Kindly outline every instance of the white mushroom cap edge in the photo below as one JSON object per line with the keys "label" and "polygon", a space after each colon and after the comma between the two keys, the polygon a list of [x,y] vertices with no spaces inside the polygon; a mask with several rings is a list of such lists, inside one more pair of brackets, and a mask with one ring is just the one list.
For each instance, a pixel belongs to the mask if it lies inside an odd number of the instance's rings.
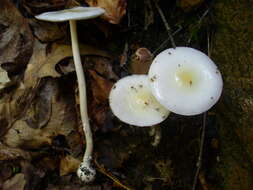
{"label": "white mushroom cap edge", "polygon": [[195,49],[186,47],[178,47],[165,50],[156,56],[152,63],[148,74],[152,93],[161,104],[172,112],[178,114],[187,116],[200,114],[210,109],[218,100],[221,96],[223,85],[221,74],[214,62],[205,54]]}
{"label": "white mushroom cap edge", "polygon": [[94,18],[101,15],[105,13],[105,10],[101,8],[97,7],[76,7],[68,9],[58,11],[46,12],[36,16],[34,17],[40,20],[55,22],[62,22],[70,20],[84,20]]}
{"label": "white mushroom cap edge", "polygon": [[142,127],[145,126],[151,126],[159,123],[166,119],[169,115],[169,111],[162,106],[155,98],[152,94],[149,84],[148,77],[147,75],[133,75],[122,78],[118,81],[114,85],[111,90],[109,97],[109,101],[111,109],[114,115],[118,117],[122,121],[129,124]]}

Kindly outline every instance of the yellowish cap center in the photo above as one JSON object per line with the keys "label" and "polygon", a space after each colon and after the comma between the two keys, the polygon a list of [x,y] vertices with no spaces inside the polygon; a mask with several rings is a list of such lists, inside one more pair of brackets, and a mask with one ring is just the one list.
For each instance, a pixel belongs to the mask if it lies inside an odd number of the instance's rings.
{"label": "yellowish cap center", "polygon": [[177,85],[182,88],[192,88],[197,85],[196,84],[198,80],[196,79],[198,78],[196,72],[193,71],[193,70],[185,68],[180,68],[175,72],[175,76],[174,77]]}

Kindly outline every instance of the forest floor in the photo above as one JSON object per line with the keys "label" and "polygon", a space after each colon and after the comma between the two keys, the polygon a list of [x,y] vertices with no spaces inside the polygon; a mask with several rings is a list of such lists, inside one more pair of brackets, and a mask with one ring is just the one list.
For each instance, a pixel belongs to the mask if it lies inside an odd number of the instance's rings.
{"label": "forest floor", "polygon": [[[76,171],[81,161],[86,144],[79,113],[79,96],[75,70],[72,57],[69,27],[67,22],[59,23],[52,23],[36,20],[34,16],[43,12],[68,8],[79,5],[92,5],[97,1],[53,0],[36,1],[30,0],[1,0],[0,11],[0,166],[0,189],[7,190],[66,190],[70,189],[95,190],[115,190],[119,189],[134,190],[163,190],[167,189],[180,190],[198,189],[209,190],[228,189],[229,185],[245,183],[241,190],[249,190],[253,189],[251,181],[253,177],[252,156],[242,155],[246,170],[241,170],[237,162],[230,167],[238,166],[239,177],[232,177],[227,181],[223,178],[229,165],[219,166],[221,153],[226,155],[220,147],[222,137],[220,132],[220,112],[223,108],[223,103],[219,103],[207,113],[206,118],[201,115],[188,117],[171,114],[162,124],[152,127],[136,127],[120,122],[112,113],[109,107],[108,96],[113,84],[122,77],[132,74],[146,74],[154,56],[163,50],[172,47],[171,36],[176,46],[186,46],[195,48],[207,54],[212,58],[214,39],[218,25],[215,19],[217,6],[215,1],[191,0],[156,1],[152,0],[99,0],[98,5],[104,6],[107,15],[102,18],[98,18],[87,21],[78,21],[77,25],[82,61],[87,83],[88,105],[88,111],[94,139],[94,166],[97,171],[96,180],[90,184],[83,184],[76,175]],[[145,48],[148,56],[140,57],[137,52],[141,48]],[[240,175],[248,179],[239,179]],[[114,17],[107,17],[110,13]],[[162,13],[165,19],[161,18]]]}

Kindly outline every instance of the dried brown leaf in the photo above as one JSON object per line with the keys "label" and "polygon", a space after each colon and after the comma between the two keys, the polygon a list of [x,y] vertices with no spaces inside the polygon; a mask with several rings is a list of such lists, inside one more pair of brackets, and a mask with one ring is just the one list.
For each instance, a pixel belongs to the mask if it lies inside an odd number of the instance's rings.
{"label": "dried brown leaf", "polygon": [[[45,165],[41,166],[39,162],[41,161],[39,159],[37,163],[37,159],[34,163],[30,161],[26,160],[20,160],[18,166],[21,167],[22,174],[26,175],[25,176],[25,179],[27,183],[26,185],[26,189],[38,189],[38,185],[42,183],[41,182],[42,178],[44,178],[46,173],[48,170],[48,165]],[[52,162],[48,164],[51,164],[52,166]],[[57,165],[56,163],[53,164]]]}
{"label": "dried brown leaf", "polygon": [[147,74],[150,66],[152,62],[153,58],[153,56],[151,52],[146,48],[139,48],[139,50],[138,48],[132,57],[131,55],[131,60],[130,67],[129,69],[132,74]]}
{"label": "dried brown leaf", "polygon": [[44,131],[38,129],[34,129],[28,126],[27,122],[21,120],[17,120],[19,121],[16,121],[12,128],[10,129],[4,137],[4,138],[3,142],[7,144],[8,146],[13,147],[17,147],[25,149],[26,148],[38,148],[44,145],[52,144],[51,143],[51,137],[50,139],[51,134],[50,132]]}
{"label": "dried brown leaf", "polygon": [[[74,130],[75,122],[75,111],[69,109],[74,109],[74,103],[57,97],[65,97],[59,93],[59,87],[55,85],[56,81],[52,82],[51,79],[47,79],[43,87],[40,88],[39,81],[46,77],[59,77],[60,75],[55,69],[55,65],[61,60],[67,57],[72,57],[72,52],[71,47],[67,45],[54,44],[49,48],[44,44],[40,43],[39,41],[35,41],[33,55],[28,64],[25,74],[23,83],[20,83],[19,87],[9,94],[5,94],[0,101],[0,120],[4,126],[1,129],[5,130],[7,126],[12,127],[5,136],[5,142],[12,147],[31,147],[35,148],[44,145],[53,143],[52,142],[53,137],[61,134],[67,137]],[[81,55],[98,55],[107,57],[107,54],[97,49],[87,46],[80,45]],[[79,146],[75,143],[72,147]]]}
{"label": "dried brown leaf", "polygon": [[9,71],[13,71],[17,72],[20,68],[24,68],[28,62],[31,56],[32,52],[33,40],[33,36],[26,19],[22,16],[13,4],[8,0],[1,0],[0,9],[1,14],[0,15],[0,64],[5,70]]}
{"label": "dried brown leaf", "polygon": [[76,172],[77,169],[80,163],[80,161],[73,157],[69,155],[65,156],[65,157],[61,159],[60,164],[60,176],[66,175],[72,173]]}
{"label": "dried brown leaf", "polygon": [[[35,79],[51,76],[52,77],[60,77],[60,75],[55,69],[56,64],[58,63],[65,58],[73,56],[72,55],[72,51],[71,46],[62,44],[53,44],[50,48],[49,46],[48,48],[46,44],[43,44],[36,40],[34,46],[33,54],[30,60],[26,71],[24,80],[25,84],[26,87],[30,87],[34,85],[34,81],[36,81]],[[81,55],[97,55],[107,57],[109,56],[104,52],[95,48],[88,46],[84,45],[80,45],[80,51]]]}
{"label": "dried brown leaf", "polygon": [[20,158],[28,160],[32,159],[30,157],[30,154],[20,149],[16,148],[12,148],[2,144],[1,142],[0,145],[0,161],[7,160],[15,160]]}
{"label": "dried brown leaf", "polygon": [[31,103],[36,95],[36,90],[38,87],[38,83],[35,79],[33,82],[34,83],[34,87],[29,88],[25,89],[24,84],[21,82],[18,88],[13,90],[8,93],[3,93],[1,98],[0,101],[0,115],[1,127],[0,134],[1,136],[5,134],[7,130],[11,127],[14,122],[23,117]]}
{"label": "dried brown leaf", "polygon": [[198,177],[203,190],[214,190],[214,189],[210,187],[210,186],[207,182],[205,176],[206,175],[202,172],[200,172],[199,177]]}
{"label": "dried brown leaf", "polygon": [[[83,184],[79,184],[79,185],[73,183],[73,182],[66,185],[66,181],[64,181],[63,180],[62,185],[51,185],[51,183],[47,189],[48,190],[100,190],[103,188],[99,185],[93,184],[94,185],[89,184],[87,185]],[[106,189],[104,190],[108,190],[110,189]]]}
{"label": "dried brown leaf", "polygon": [[104,106],[100,106],[94,107],[93,113],[92,116],[94,117],[92,117],[95,122],[97,126],[103,126],[105,125],[105,121],[107,116],[107,114],[109,110],[108,106],[106,105],[102,105]]}
{"label": "dried brown leaf", "polygon": [[24,174],[20,173],[18,174],[17,174],[13,177],[5,182],[3,185],[3,190],[24,190],[25,188],[26,183],[25,176]]}
{"label": "dried brown leaf", "polygon": [[[38,96],[33,102],[33,106],[30,105],[27,112],[13,124],[12,128],[8,131],[4,137],[4,143],[11,147],[32,148],[38,148],[44,145],[50,145],[54,137],[58,135],[62,135],[67,138],[71,132],[75,131],[76,119],[73,102],[65,98],[65,94],[62,94],[57,83],[55,79],[48,78],[40,88],[40,91],[37,92]],[[43,128],[39,128],[34,127],[34,124],[28,122],[27,120],[32,115],[41,114],[38,112],[44,112],[45,110],[45,115],[47,115],[45,108],[38,105],[38,104],[42,105],[43,104],[50,104],[51,109],[50,118],[45,118],[47,123]],[[44,99],[39,98],[45,93],[51,101]],[[43,124],[43,117],[37,120]],[[40,109],[34,110],[34,106]],[[14,103],[18,100],[14,99]],[[40,103],[38,102],[43,101]],[[47,105],[46,108],[47,111]]]}
{"label": "dried brown leaf", "polygon": [[91,6],[104,8],[106,12],[105,13],[102,17],[109,22],[113,24],[118,24],[123,16],[126,14],[126,8],[127,4],[126,0],[86,0],[87,3]]}
{"label": "dried brown leaf", "polygon": [[93,70],[89,70],[89,74],[91,78],[91,83],[92,88],[91,88],[93,96],[93,101],[97,104],[103,104],[107,102],[110,91],[113,85],[113,83],[100,76],[94,71]]}
{"label": "dried brown leaf", "polygon": [[4,182],[8,179],[12,177],[13,173],[13,166],[7,161],[1,161],[0,164],[0,169],[1,167],[0,174],[0,189],[2,189],[2,186]]}
{"label": "dried brown leaf", "polygon": [[53,42],[57,40],[62,39],[66,34],[66,29],[65,27],[63,28],[58,25],[58,24],[47,22],[43,22],[33,19],[32,19],[28,21],[33,31],[35,36],[42,42]]}
{"label": "dried brown leaf", "polygon": [[57,168],[58,168],[59,159],[55,156],[55,157],[50,156],[46,156],[44,157],[39,160],[38,159],[37,165],[43,168],[45,172],[45,170],[50,170],[52,171],[56,169]]}
{"label": "dried brown leaf", "polygon": [[21,5],[25,8],[26,11],[33,15],[39,14],[43,12],[54,11],[52,10],[62,9],[64,8],[68,1],[69,0],[45,0],[41,1],[33,0],[20,0],[22,1]]}
{"label": "dried brown leaf", "polygon": [[[92,69],[96,71],[99,74],[106,77],[107,79],[111,79],[115,80],[115,81],[119,79],[117,75],[114,72],[112,68],[111,61],[111,60],[105,57],[91,56],[87,56],[86,60],[85,58],[85,65],[88,65],[88,69]],[[91,63],[90,65],[86,64],[86,63]]]}
{"label": "dried brown leaf", "polygon": [[0,67],[0,90],[6,87],[6,86],[10,81],[10,80],[6,71]]}
{"label": "dried brown leaf", "polygon": [[107,113],[109,109],[108,106],[108,98],[110,91],[111,87],[112,89],[113,84],[112,82],[98,75],[95,71],[91,70],[89,70],[90,81],[92,94],[92,99],[89,101],[91,102],[90,105],[89,110],[90,108],[91,118],[92,118],[94,123],[98,126],[103,126],[105,122]]}
{"label": "dried brown leaf", "polygon": [[200,4],[204,2],[203,0],[179,0],[179,5],[184,11],[188,11],[195,7],[200,5]]}

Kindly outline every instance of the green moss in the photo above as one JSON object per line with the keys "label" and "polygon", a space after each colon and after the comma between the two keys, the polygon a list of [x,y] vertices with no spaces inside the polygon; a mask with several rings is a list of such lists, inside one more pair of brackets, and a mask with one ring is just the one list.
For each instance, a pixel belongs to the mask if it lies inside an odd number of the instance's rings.
{"label": "green moss", "polygon": [[234,190],[232,189],[248,190],[253,188],[253,120],[251,116],[253,113],[253,63],[253,37],[252,32],[253,14],[253,3],[245,0],[238,0],[230,1],[224,0],[216,3],[214,7],[214,21],[217,29],[213,39],[213,44],[212,55],[222,72],[224,81],[224,88],[223,99],[220,104],[219,109],[220,128],[219,132],[221,141],[221,162],[217,168],[217,172],[224,181],[223,186],[225,190]]}

